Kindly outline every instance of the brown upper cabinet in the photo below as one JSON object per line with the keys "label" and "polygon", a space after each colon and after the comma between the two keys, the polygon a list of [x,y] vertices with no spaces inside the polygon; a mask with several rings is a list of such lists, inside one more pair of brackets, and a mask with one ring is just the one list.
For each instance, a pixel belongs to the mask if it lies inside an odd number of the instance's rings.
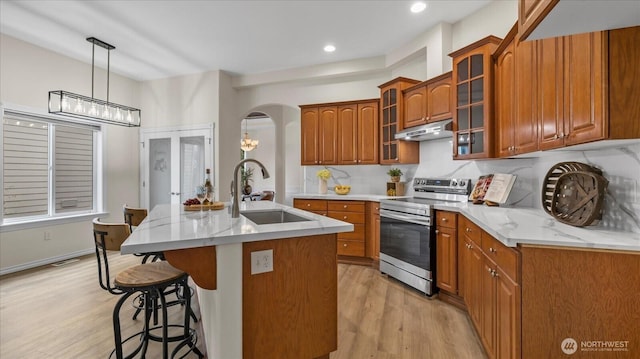
{"label": "brown upper cabinet", "polygon": [[367,164],[379,164],[378,157],[378,99],[368,99],[370,100],[353,101],[334,103],[307,105],[301,105],[301,165]]}
{"label": "brown upper cabinet", "polygon": [[521,42],[516,39],[517,29],[517,23],[507,35],[494,54],[495,70],[495,90],[496,152],[496,157],[506,157],[536,151],[538,147],[538,126],[535,109],[536,103],[536,42]]}
{"label": "brown upper cabinet", "polygon": [[607,139],[627,139],[640,138],[640,101],[640,69],[637,65],[640,61],[640,48],[637,43],[640,36],[640,26],[622,29],[588,33],[541,40],[536,41],[538,85],[537,94],[537,112],[539,128],[539,149],[544,150]]}
{"label": "brown upper cabinet", "polygon": [[452,118],[453,99],[452,84],[452,71],[413,86],[403,91],[404,107],[404,121],[402,129],[404,129],[446,119]]}
{"label": "brown upper cabinet", "polygon": [[419,143],[411,141],[402,141],[395,139],[395,134],[404,128],[404,103],[402,91],[420,82],[418,81],[400,77],[379,86],[381,92],[380,105],[380,164],[394,164],[401,163],[412,164],[419,163]]}
{"label": "brown upper cabinet", "polygon": [[551,0],[518,0],[518,22],[519,28],[518,39],[522,41],[527,40],[536,40],[585,33],[639,26],[638,5],[637,1],[593,1]]}
{"label": "brown upper cabinet", "polygon": [[494,149],[493,138],[494,129],[493,116],[493,62],[491,56],[502,39],[493,36],[489,36],[448,55],[453,58],[453,69],[454,99],[455,109],[453,117],[454,128],[453,159],[466,159],[489,158],[493,156]]}
{"label": "brown upper cabinet", "polygon": [[519,0],[518,15],[518,29],[519,27],[518,35],[519,39],[523,40],[527,38],[531,33],[549,13],[555,7],[559,0]]}

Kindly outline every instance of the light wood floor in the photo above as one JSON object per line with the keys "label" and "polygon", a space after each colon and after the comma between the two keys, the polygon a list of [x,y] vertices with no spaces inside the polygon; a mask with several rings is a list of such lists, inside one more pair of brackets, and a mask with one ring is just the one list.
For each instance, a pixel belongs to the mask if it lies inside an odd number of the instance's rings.
{"label": "light wood floor", "polygon": [[[113,347],[112,309],[118,298],[102,290],[97,284],[97,268],[94,256],[85,256],[76,262],[58,267],[48,266],[0,277],[0,359],[42,358],[107,358]],[[339,346],[337,351],[331,354],[331,359],[391,358],[395,359],[486,358],[465,312],[436,300],[432,300],[369,267],[341,264],[338,269],[339,281]],[[110,260],[113,273],[139,262],[138,257],[114,255]],[[122,317],[125,332],[133,333],[141,323],[129,320],[134,310],[128,307]],[[159,357],[158,343],[151,343],[148,358]],[[177,309],[169,316],[174,320],[179,320],[180,314]],[[200,339],[197,346],[204,352],[204,341]]]}

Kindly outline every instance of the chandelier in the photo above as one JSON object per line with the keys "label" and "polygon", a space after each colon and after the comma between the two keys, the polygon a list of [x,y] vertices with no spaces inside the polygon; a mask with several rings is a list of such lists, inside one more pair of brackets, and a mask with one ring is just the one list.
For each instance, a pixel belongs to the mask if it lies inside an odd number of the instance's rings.
{"label": "chandelier", "polygon": [[[82,95],[60,90],[49,92],[49,102],[48,100],[49,113],[61,114],[66,116],[103,123],[132,127],[140,127],[141,119],[140,109],[130,107],[109,102],[110,50],[116,49],[115,47],[98,39],[93,37],[85,39],[93,44],[92,51],[92,78],[91,97],[87,97]],[[97,45],[107,50],[107,84],[106,101],[94,98],[95,49],[96,44]]]}
{"label": "chandelier", "polygon": [[245,118],[245,131],[244,136],[241,140],[241,149],[246,152],[252,151],[254,149],[258,146],[259,142],[258,140],[253,140],[248,136],[247,127],[247,122],[248,122]]}

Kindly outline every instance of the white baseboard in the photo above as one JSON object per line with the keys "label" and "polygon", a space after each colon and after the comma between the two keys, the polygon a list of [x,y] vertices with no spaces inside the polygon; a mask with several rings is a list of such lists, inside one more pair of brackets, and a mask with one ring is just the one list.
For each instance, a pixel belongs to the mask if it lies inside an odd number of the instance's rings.
{"label": "white baseboard", "polygon": [[82,256],[96,252],[94,248],[89,248],[82,250],[54,257],[47,258],[22,264],[21,264],[0,269],[0,276],[16,272],[33,268],[50,264],[65,260]]}

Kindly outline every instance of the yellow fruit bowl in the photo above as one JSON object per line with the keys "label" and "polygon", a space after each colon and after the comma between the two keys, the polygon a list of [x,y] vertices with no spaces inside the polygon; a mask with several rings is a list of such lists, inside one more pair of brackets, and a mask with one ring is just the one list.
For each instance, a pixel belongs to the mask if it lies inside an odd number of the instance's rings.
{"label": "yellow fruit bowl", "polygon": [[335,193],[341,195],[345,195],[349,193],[351,188],[350,186],[342,185],[336,185],[334,188]]}

